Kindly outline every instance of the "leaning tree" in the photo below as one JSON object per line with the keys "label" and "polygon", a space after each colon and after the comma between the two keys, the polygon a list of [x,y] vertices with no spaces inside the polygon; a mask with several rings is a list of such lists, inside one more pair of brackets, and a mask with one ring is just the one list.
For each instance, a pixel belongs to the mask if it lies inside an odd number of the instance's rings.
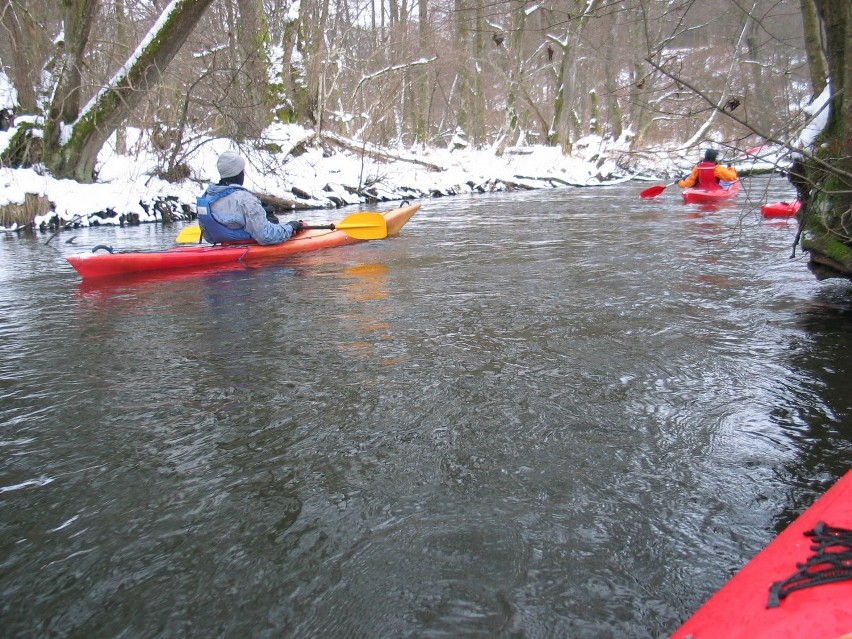
{"label": "leaning tree", "polygon": [[[99,6],[99,0],[62,0],[63,38],[59,44],[59,53],[53,64],[56,80],[45,119],[43,137],[34,132],[31,127],[21,127],[5,152],[4,162],[14,165],[28,164],[30,160],[14,155],[30,153],[34,140],[41,140],[40,158],[54,176],[72,178],[82,182],[92,182],[97,155],[109,137],[120,127],[135,108],[159,81],[165,69],[178,52],[213,0],[171,0],[165,7],[156,23],[108,84],[84,104],[81,88],[90,34]],[[11,11],[18,9],[18,3],[5,2],[4,10]]]}

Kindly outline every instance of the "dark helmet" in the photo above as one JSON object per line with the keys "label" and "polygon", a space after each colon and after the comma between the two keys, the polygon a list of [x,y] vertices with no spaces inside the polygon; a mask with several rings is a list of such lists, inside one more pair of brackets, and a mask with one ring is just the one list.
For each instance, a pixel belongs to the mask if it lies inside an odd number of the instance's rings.
{"label": "dark helmet", "polygon": [[704,162],[716,162],[718,153],[715,149],[706,149],[704,156]]}

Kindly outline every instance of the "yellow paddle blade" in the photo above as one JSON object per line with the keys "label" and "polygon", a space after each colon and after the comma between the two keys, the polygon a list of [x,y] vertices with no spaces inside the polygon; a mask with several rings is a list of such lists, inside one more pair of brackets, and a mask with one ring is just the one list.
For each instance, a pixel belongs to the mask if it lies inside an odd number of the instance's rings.
{"label": "yellow paddle blade", "polygon": [[386,220],[382,214],[373,212],[360,212],[349,215],[340,222],[334,225],[334,229],[342,231],[351,237],[362,240],[369,240],[382,239],[387,237],[387,224]]}
{"label": "yellow paddle blade", "polygon": [[[384,239],[387,235],[387,221],[381,213],[373,212],[360,212],[349,215],[340,222],[332,225],[316,226],[308,224],[305,229],[318,228],[333,228],[342,232],[355,239],[366,240]],[[201,229],[197,224],[188,226],[181,230],[176,239],[176,243],[183,244],[198,243],[201,239]]]}
{"label": "yellow paddle blade", "polygon": [[196,224],[188,226],[181,230],[176,239],[176,242],[181,244],[192,243],[198,243],[201,239],[201,228]]}

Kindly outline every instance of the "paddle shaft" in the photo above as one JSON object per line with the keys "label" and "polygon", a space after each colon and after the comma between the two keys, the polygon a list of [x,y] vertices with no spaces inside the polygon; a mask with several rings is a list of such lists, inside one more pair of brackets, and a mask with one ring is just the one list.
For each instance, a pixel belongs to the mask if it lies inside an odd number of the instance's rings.
{"label": "paddle shaft", "polygon": [[657,185],[644,190],[640,193],[640,197],[645,198],[652,198],[657,196],[664,192],[666,188],[677,184],[677,181],[664,185]]}

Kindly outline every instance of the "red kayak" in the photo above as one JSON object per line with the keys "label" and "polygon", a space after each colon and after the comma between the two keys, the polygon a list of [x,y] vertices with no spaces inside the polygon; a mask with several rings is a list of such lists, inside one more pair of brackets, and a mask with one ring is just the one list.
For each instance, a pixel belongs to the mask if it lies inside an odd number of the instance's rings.
{"label": "red kayak", "polygon": [[750,561],[671,636],[675,639],[836,639],[852,636],[852,470],[842,478]]}
{"label": "red kayak", "polygon": [[[202,272],[205,267],[213,268],[224,264],[245,263],[255,263],[277,259],[295,254],[351,244],[363,241],[344,230],[311,229],[303,231],[284,243],[273,245],[244,244],[236,245],[203,245],[181,246],[164,250],[148,251],[115,251],[108,247],[96,247],[91,252],[68,256],[67,260],[84,279],[123,276],[159,271],[194,268]],[[396,235],[421,206],[417,203],[382,213],[386,223],[386,235]],[[102,248],[106,252],[95,252]]]}
{"label": "red kayak", "polygon": [[762,216],[766,218],[783,218],[790,217],[796,214],[801,207],[801,202],[797,200],[790,202],[783,202],[768,203],[762,206],[761,209]]}
{"label": "red kayak", "polygon": [[736,180],[725,187],[718,185],[712,188],[695,187],[684,189],[683,194],[684,202],[688,204],[697,203],[713,203],[722,202],[734,198],[738,193],[740,189],[740,181]]}

